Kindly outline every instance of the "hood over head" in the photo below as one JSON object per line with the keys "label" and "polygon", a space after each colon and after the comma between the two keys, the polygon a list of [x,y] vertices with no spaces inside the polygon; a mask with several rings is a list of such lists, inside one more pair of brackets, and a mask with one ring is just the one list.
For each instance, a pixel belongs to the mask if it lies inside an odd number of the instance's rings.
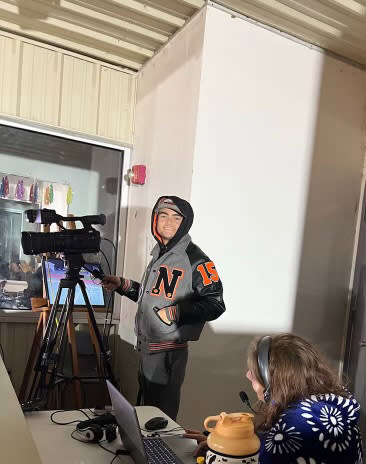
{"label": "hood over head", "polygon": [[[176,196],[162,196],[157,201],[152,211],[151,230],[152,234],[159,244],[161,250],[165,252],[171,249],[182,237],[188,233],[192,225],[194,216],[193,210],[189,202]],[[164,208],[168,208],[177,212],[183,216],[183,220],[174,237],[170,240],[166,246],[162,242],[161,238],[157,232],[156,228],[157,226],[157,220],[159,211]]]}

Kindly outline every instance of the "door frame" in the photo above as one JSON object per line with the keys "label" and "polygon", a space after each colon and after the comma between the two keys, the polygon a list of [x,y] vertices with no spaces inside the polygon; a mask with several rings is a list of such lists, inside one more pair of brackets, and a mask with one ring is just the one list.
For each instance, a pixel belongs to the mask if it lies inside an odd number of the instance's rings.
{"label": "door frame", "polygon": [[366,217],[366,165],[364,165],[359,200],[357,210],[357,215],[354,241],[354,245],[352,261],[347,302],[345,325],[342,343],[341,360],[339,368],[339,374],[340,380],[349,368],[352,344],[353,321],[352,312],[356,302],[356,290],[355,285],[358,281],[360,266],[360,258],[359,251],[363,245],[366,247],[366,232],[365,237],[361,237],[361,232],[362,222]]}

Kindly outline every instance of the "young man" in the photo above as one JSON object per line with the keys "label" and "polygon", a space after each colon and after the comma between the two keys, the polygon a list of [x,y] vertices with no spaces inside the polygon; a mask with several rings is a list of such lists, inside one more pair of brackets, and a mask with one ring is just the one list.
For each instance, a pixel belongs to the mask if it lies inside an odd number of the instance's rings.
{"label": "young man", "polygon": [[193,210],[188,202],[175,196],[165,196],[159,198],[152,212],[151,230],[157,244],[152,251],[152,259],[145,272],[141,283],[115,276],[106,276],[102,284],[107,288],[129,298],[138,303],[136,319],[137,350],[141,352],[140,383],[143,404],[157,406],[175,420],[179,407],[181,387],[183,383],[188,355],[188,341],[198,340],[205,322],[218,318],[225,310],[222,284],[212,261],[192,241],[188,234],[193,222]]}

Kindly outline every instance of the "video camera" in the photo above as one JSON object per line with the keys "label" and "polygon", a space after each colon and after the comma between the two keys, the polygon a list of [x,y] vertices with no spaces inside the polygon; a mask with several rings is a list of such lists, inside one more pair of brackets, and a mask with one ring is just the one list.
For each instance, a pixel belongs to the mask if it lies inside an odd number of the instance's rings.
{"label": "video camera", "polygon": [[[62,252],[66,255],[88,253],[98,253],[100,250],[100,233],[91,226],[94,225],[104,225],[106,221],[105,214],[74,217],[64,217],[57,214],[55,210],[45,209],[32,209],[24,211],[29,222],[50,225],[54,223],[58,225],[62,230],[58,232],[22,232],[22,237],[21,241],[24,253],[27,255],[35,255],[50,252]],[[79,221],[83,224],[83,229],[67,230],[61,223],[65,221]]]}

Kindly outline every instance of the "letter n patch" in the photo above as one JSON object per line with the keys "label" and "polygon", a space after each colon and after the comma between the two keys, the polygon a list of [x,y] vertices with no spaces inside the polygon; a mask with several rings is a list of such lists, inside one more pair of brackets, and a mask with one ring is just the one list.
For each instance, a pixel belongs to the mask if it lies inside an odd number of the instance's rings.
{"label": "letter n patch", "polygon": [[157,278],[156,282],[151,291],[151,295],[158,296],[165,295],[163,296],[171,301],[174,297],[180,281],[184,275],[184,270],[175,268],[171,270],[168,266],[162,265],[159,269]]}

